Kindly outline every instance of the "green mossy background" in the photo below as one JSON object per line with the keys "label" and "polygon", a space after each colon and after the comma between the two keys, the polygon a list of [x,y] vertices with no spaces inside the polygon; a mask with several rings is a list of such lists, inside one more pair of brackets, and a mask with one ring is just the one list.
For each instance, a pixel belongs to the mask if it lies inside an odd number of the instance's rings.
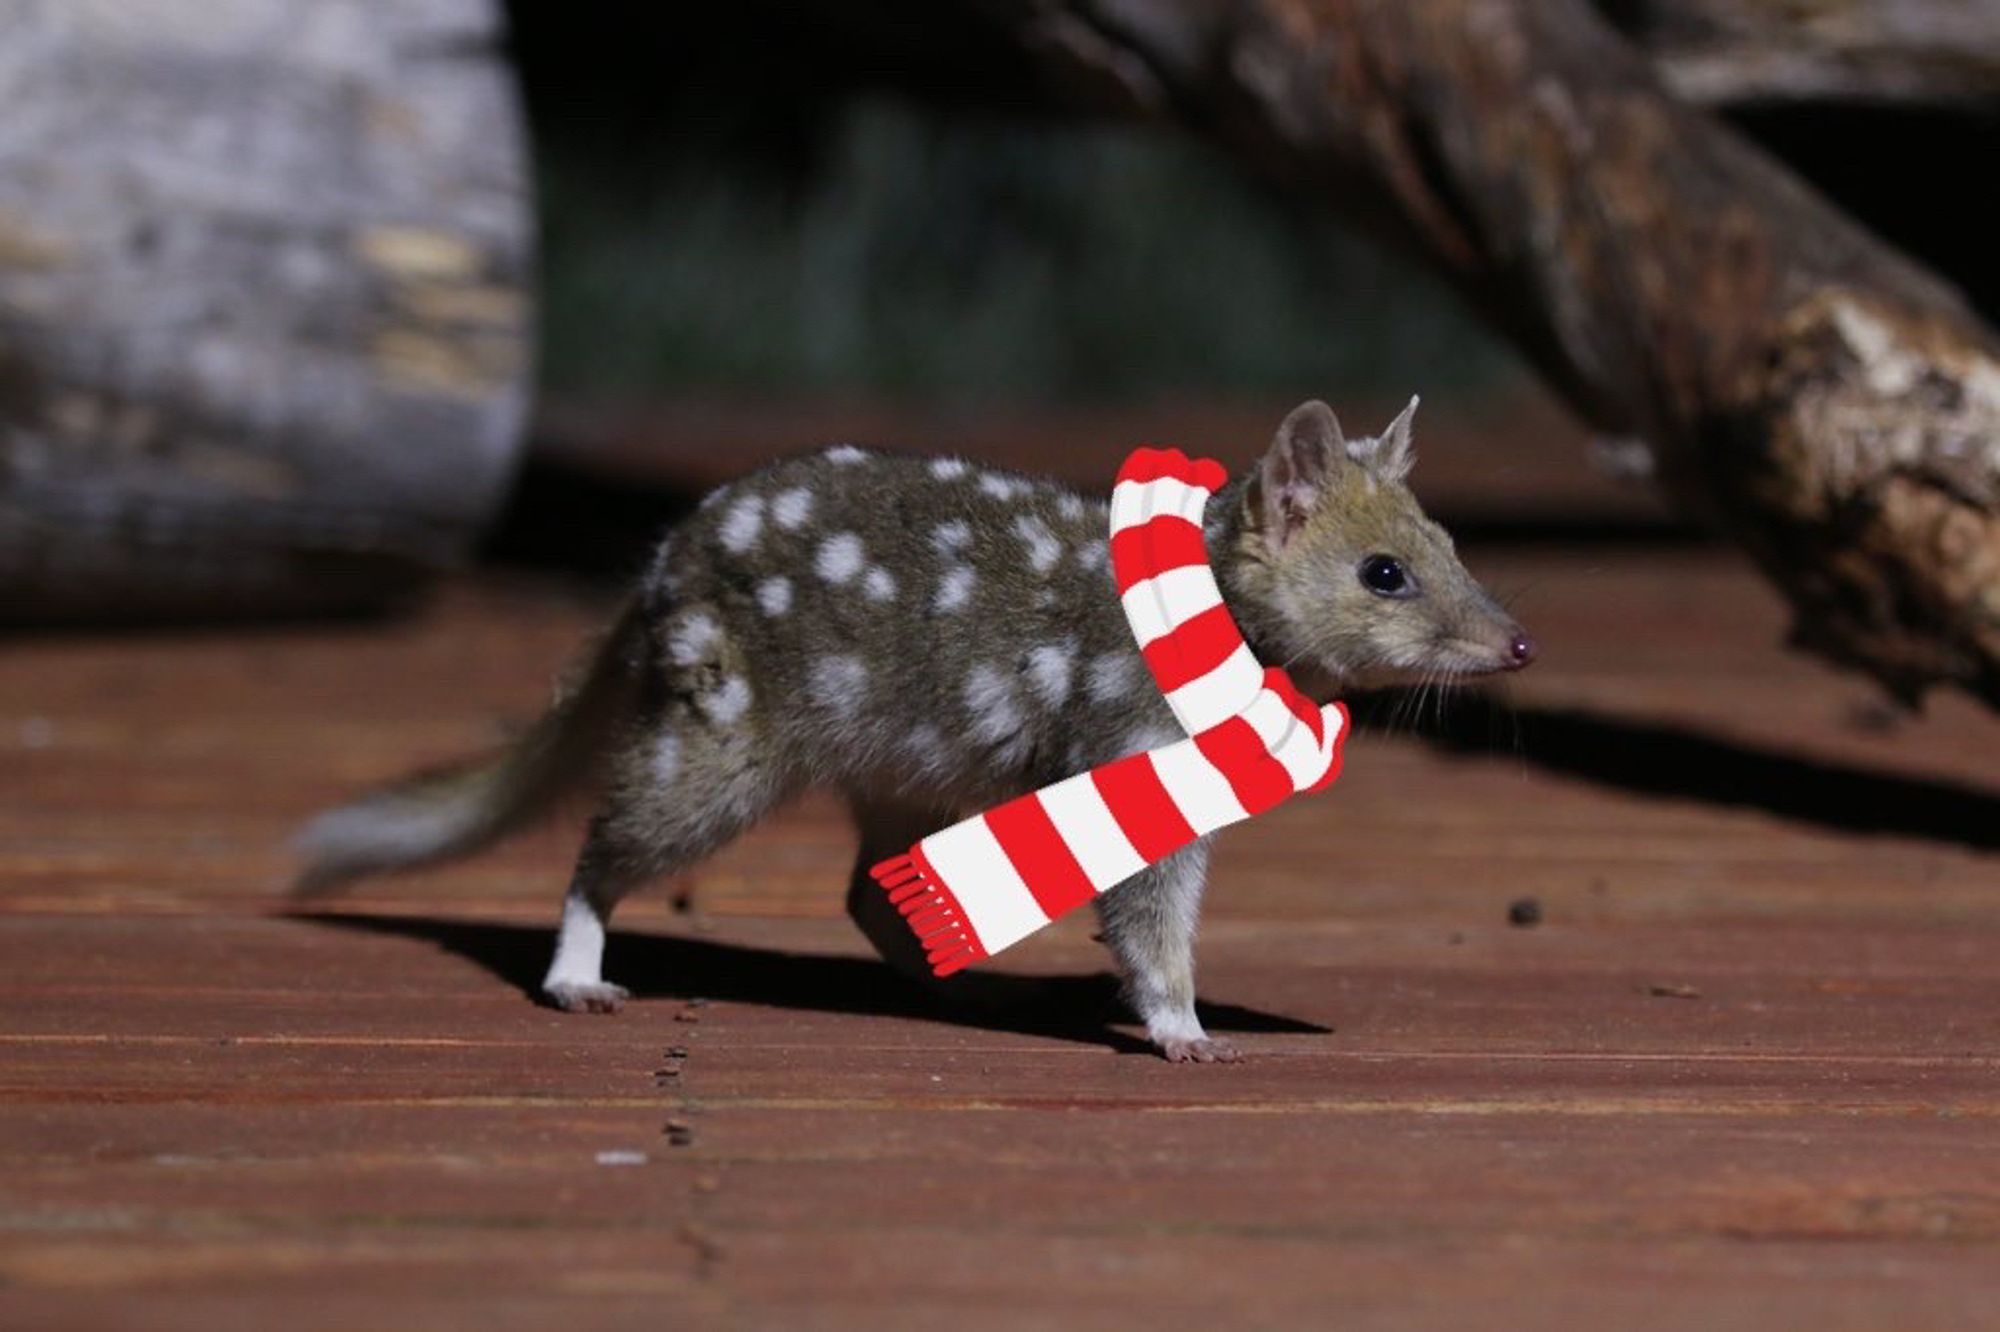
{"label": "green mossy background", "polygon": [[1519,372],[1515,362],[1433,280],[1394,256],[1251,185],[1203,146],[1133,129],[950,112],[881,95],[827,99],[776,128],[745,107],[711,93],[679,100],[642,133],[605,132],[603,117],[538,124],[538,174],[543,228],[544,382],[557,394],[627,397],[678,393],[890,396],[925,401],[1112,402],[1150,396],[1475,391]]}

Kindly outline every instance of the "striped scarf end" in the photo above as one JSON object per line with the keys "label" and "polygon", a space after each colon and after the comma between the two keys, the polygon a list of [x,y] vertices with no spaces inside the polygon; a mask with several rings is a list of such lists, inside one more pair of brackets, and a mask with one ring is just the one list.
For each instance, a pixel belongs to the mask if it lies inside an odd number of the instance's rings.
{"label": "striped scarf end", "polygon": [[1207,458],[1191,458],[1179,448],[1164,449],[1146,447],[1137,450],[1127,458],[1116,477],[1117,482],[1149,483],[1163,478],[1181,481],[1211,492],[1219,491],[1228,483],[1228,472],[1218,461]]}
{"label": "striped scarf end", "polygon": [[873,865],[869,873],[886,892],[924,948],[933,974],[943,979],[988,956],[954,895],[926,866],[911,855],[899,855]]}

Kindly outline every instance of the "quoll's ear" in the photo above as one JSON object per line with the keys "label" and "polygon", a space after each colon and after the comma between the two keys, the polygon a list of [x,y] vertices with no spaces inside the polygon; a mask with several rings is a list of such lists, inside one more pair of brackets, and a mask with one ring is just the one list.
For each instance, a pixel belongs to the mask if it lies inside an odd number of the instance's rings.
{"label": "quoll's ear", "polygon": [[1412,423],[1421,398],[1414,395],[1406,407],[1379,436],[1356,441],[1346,447],[1348,454],[1374,477],[1382,481],[1401,482],[1409,475],[1415,461],[1412,439]]}
{"label": "quoll's ear", "polygon": [[1282,550],[1298,532],[1327,489],[1330,471],[1341,464],[1347,445],[1334,412],[1322,401],[1311,400],[1294,409],[1281,424],[1252,481],[1252,511],[1274,553]]}

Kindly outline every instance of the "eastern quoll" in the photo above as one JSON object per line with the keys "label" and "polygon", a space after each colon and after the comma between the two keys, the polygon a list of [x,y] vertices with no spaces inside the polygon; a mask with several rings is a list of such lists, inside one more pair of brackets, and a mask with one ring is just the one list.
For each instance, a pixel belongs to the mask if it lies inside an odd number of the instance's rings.
{"label": "eastern quoll", "polygon": [[[569,1012],[616,1012],[628,992],[600,974],[606,927],[617,902],[647,880],[685,868],[739,835],[787,797],[815,785],[843,793],[861,837],[848,894],[848,912],[887,960],[915,977],[927,974],[918,945],[866,870],[965,813],[1180,736],[1143,664],[1111,584],[1104,503],[1053,483],[944,457],[925,459],[840,446],[774,464],[718,490],[662,541],[648,571],[580,680],[509,750],[489,760],[385,790],[321,815],[302,832],[301,893],[319,893],[359,876],[464,855],[523,825],[570,787],[595,777],[605,791],[574,869],[543,994]],[[1223,596],[1260,661],[1282,665],[1320,702],[1347,691],[1516,670],[1534,657],[1534,643],[1458,562],[1450,536],[1424,514],[1408,487],[1413,402],[1378,436],[1347,440],[1326,404],[1310,401],[1288,415],[1262,459],[1218,493],[1208,508],[1206,540]],[[1236,1051],[1205,1033],[1195,1014],[1192,948],[1208,855],[1199,842],[1097,899],[1103,938],[1122,967],[1129,1002],[1169,1060],[1228,1060]]]}

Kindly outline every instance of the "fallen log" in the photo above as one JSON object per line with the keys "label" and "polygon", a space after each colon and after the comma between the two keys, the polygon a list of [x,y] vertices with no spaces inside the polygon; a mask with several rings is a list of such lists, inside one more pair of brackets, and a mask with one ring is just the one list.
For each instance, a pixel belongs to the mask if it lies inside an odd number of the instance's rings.
{"label": "fallen log", "polygon": [[1650,55],[1668,88],[1685,99],[1711,105],[1764,105],[1837,102],[1993,109],[2000,100],[2000,0],[1842,0],[1838,3],[1799,4],[1796,0],[1597,0],[1597,7]]}
{"label": "fallen log", "polygon": [[517,98],[490,0],[405,0],[375,7],[327,0],[67,0],[57,5],[0,0],[0,618],[241,614],[367,605],[407,590],[419,572],[462,556],[502,498],[519,450],[525,395],[530,218]]}

